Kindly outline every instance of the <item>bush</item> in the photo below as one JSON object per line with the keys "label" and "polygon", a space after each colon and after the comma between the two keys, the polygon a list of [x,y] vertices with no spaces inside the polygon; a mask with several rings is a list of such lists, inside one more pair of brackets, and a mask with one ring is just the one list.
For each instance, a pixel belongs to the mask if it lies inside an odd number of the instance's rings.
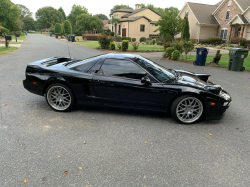
{"label": "bush", "polygon": [[163,58],[167,58],[167,52],[164,52],[162,56]]}
{"label": "bush", "polygon": [[157,41],[156,43],[157,45],[161,45],[163,43],[161,41]]}
{"label": "bush", "polygon": [[200,40],[200,44],[205,44],[209,42],[206,40]]}
{"label": "bush", "polygon": [[129,40],[127,41],[131,42],[131,37],[127,37],[126,40]]}
{"label": "bush", "polygon": [[84,41],[86,37],[87,40],[98,41],[98,35],[96,34],[84,34],[83,33],[82,38]]}
{"label": "bush", "polygon": [[116,44],[118,49],[121,50],[122,46],[122,43],[121,42],[117,42]]}
{"label": "bush", "polygon": [[222,39],[220,37],[214,36],[216,37],[211,37],[206,40],[208,44],[213,44],[213,45],[221,43]]}
{"label": "bush", "polygon": [[120,36],[116,36],[115,41],[120,42],[122,41],[122,37]]}
{"label": "bush", "polygon": [[169,42],[165,42],[163,43],[164,49],[165,50],[170,47],[171,47],[171,43]]}
{"label": "bush", "polygon": [[21,32],[20,31],[20,36],[25,36],[25,33]]}
{"label": "bush", "polygon": [[114,32],[110,32],[110,35],[113,36],[114,36]]}
{"label": "bush", "polygon": [[250,40],[245,40],[241,42],[242,47],[243,46],[248,45],[250,45]]}
{"label": "bush", "polygon": [[[6,33],[6,35],[10,33],[10,31],[4,27],[2,26],[1,25],[1,29],[0,33],[1,35],[5,33]],[[4,37],[4,36],[3,35],[3,37]]]}
{"label": "bush", "polygon": [[111,50],[115,50],[115,43],[111,43],[110,46]]}
{"label": "bush", "polygon": [[136,40],[136,38],[132,38],[132,41],[135,42]]}
{"label": "bush", "polygon": [[151,42],[152,38],[151,37],[147,37],[149,38],[146,38],[146,40],[150,40]]}
{"label": "bush", "polygon": [[111,34],[111,30],[109,29],[108,29],[102,34],[110,35]]}
{"label": "bush", "polygon": [[69,35],[72,34],[72,27],[69,21],[67,20],[66,19],[63,23],[64,30],[65,34]]}
{"label": "bush", "polygon": [[231,40],[231,43],[236,44],[240,44],[245,42],[247,40],[245,38],[239,37],[237,38],[235,38]]}
{"label": "bush", "polygon": [[171,60],[171,56],[173,52],[174,51],[176,50],[172,47],[168,47],[166,50],[166,58],[170,58]]}
{"label": "bush", "polygon": [[146,42],[146,37],[141,37],[139,41],[141,42],[139,43],[143,42]]}
{"label": "bush", "polygon": [[179,59],[181,54],[180,51],[176,50],[174,50],[171,55],[171,58],[174,60],[178,60]]}
{"label": "bush", "polygon": [[183,47],[181,42],[176,42],[172,44],[172,47],[176,50],[177,50],[181,53],[183,53]]}
{"label": "bush", "polygon": [[152,39],[152,42],[154,46],[156,42],[156,39]]}
{"label": "bush", "polygon": [[133,51],[134,49],[136,51],[138,48],[140,44],[141,43],[135,42],[133,43],[131,43],[133,47]]}
{"label": "bush", "polygon": [[125,51],[128,49],[129,45],[129,41],[127,40],[123,40],[122,43],[122,50]]}
{"label": "bush", "polygon": [[98,37],[98,41],[100,45],[101,49],[109,49],[110,44],[113,40],[113,37],[109,36],[105,34],[100,35]]}
{"label": "bush", "polygon": [[152,44],[152,40],[146,40],[146,44],[151,45]]}
{"label": "bush", "polygon": [[62,26],[60,23],[56,23],[55,26],[55,33],[59,33],[57,34],[63,33]]}

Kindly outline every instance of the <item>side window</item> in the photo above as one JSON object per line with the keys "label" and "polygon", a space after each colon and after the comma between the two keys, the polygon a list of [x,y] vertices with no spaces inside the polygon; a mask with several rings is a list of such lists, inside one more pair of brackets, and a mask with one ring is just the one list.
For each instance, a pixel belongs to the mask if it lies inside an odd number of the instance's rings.
{"label": "side window", "polygon": [[142,24],[140,26],[140,32],[144,32],[145,30],[145,26],[146,25]]}
{"label": "side window", "polygon": [[84,73],[88,72],[90,68],[96,64],[100,58],[96,59],[92,59],[82,63],[80,61],[80,64],[72,68],[73,70],[80,71]]}
{"label": "side window", "polygon": [[132,62],[127,60],[111,59],[106,59],[102,66],[102,73],[107,76],[125,77],[126,78],[136,79],[140,80],[143,77],[147,75],[147,73],[142,69],[136,65]]}

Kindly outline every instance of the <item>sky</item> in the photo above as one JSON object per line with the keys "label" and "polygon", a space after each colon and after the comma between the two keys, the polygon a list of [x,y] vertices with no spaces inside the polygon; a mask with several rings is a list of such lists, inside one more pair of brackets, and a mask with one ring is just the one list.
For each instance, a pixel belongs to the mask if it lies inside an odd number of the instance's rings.
{"label": "sky", "polygon": [[[17,4],[21,4],[25,6],[30,9],[30,10],[33,14],[34,19],[35,17],[35,13],[38,9],[43,7],[46,6],[51,6],[57,9],[62,6],[67,16],[70,12],[73,4],[85,6],[88,10],[88,12],[94,15],[95,14],[99,14],[101,13],[106,15],[109,17],[110,10],[114,5],[119,4],[123,4],[128,5],[133,8],[135,8],[135,4],[139,4],[143,3],[147,5],[148,4],[152,4],[156,7],[166,8],[171,6],[176,7],[180,10],[182,9],[185,4],[187,0],[157,0],[154,1],[150,0],[145,0],[141,1],[135,0],[117,1],[113,0],[81,0],[73,0],[65,1],[67,0],[62,1],[50,0],[11,0],[13,3]],[[221,0],[210,0],[209,2],[205,2],[201,0],[189,0],[187,1],[191,2],[198,3],[202,3],[209,4],[213,5],[219,2]]]}

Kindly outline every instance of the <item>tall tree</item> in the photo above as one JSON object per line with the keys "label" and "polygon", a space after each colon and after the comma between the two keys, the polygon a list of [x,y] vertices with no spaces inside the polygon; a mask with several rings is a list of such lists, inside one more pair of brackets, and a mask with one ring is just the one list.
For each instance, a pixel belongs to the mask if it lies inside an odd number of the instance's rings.
{"label": "tall tree", "polygon": [[108,17],[106,15],[102,14],[97,14],[98,17],[103,20],[108,20]]}
{"label": "tall tree", "polygon": [[84,33],[86,31],[91,32],[89,31],[96,30],[100,32],[102,32],[103,23],[101,19],[99,19],[99,17],[97,15],[93,16],[91,14],[85,13],[86,14],[82,14],[77,17],[77,23],[76,27],[78,31]]}
{"label": "tall tree", "polygon": [[183,39],[188,41],[190,38],[189,23],[188,18],[186,15],[184,18],[182,32],[181,31],[181,36]]}
{"label": "tall tree", "polygon": [[73,31],[76,24],[77,19],[77,15],[78,16],[82,14],[84,14],[88,13],[87,7],[86,9],[85,7],[80,5],[75,5],[75,3],[72,7],[70,14],[68,15],[68,19],[71,21],[73,29]]}
{"label": "tall tree", "polygon": [[62,14],[65,21],[66,19],[66,15],[62,7],[61,7],[57,10],[60,11]]}
{"label": "tall tree", "polygon": [[20,12],[20,19],[22,20],[27,16],[31,17],[32,16],[32,12],[25,6],[20,4],[17,4],[18,8]]}
{"label": "tall tree", "polygon": [[160,14],[162,14],[164,11],[164,9],[159,7],[154,7],[154,5],[152,4],[144,5],[146,4],[141,4],[141,8],[149,8]]}
{"label": "tall tree", "polygon": [[50,7],[45,7],[38,9],[38,10],[35,15],[37,21],[37,25],[38,29],[43,29],[48,28],[52,25],[55,25],[57,23],[62,23],[64,20],[62,13],[54,8],[49,6]]}
{"label": "tall tree", "polygon": [[170,41],[168,40],[174,41],[174,36],[178,34],[182,31],[183,21],[178,15],[174,9],[165,9],[165,10],[162,15],[161,19],[157,22],[157,25],[159,25],[159,28],[155,31],[160,31],[160,33],[166,41]]}
{"label": "tall tree", "polygon": [[13,4],[10,0],[0,0],[0,22],[2,25],[4,27],[10,30],[11,31],[17,30],[20,26],[18,25],[19,23],[20,12],[17,5]]}
{"label": "tall tree", "polygon": [[35,30],[35,22],[33,18],[28,16],[27,16],[25,17],[24,17],[22,21],[23,21],[24,25],[23,24],[22,29],[27,31],[30,30]]}
{"label": "tall tree", "polygon": [[111,21],[112,25],[115,25],[115,37],[117,34],[117,25],[120,21],[120,19],[118,18],[112,18]]}
{"label": "tall tree", "polygon": [[116,5],[110,10],[110,14],[111,13],[116,10],[121,9],[134,9],[127,5]]}
{"label": "tall tree", "polygon": [[69,21],[67,20],[65,20],[63,24],[64,33],[67,34],[72,34],[72,27]]}
{"label": "tall tree", "polygon": [[60,23],[56,23],[55,26],[55,33],[61,34],[62,33],[63,33],[62,25]]}

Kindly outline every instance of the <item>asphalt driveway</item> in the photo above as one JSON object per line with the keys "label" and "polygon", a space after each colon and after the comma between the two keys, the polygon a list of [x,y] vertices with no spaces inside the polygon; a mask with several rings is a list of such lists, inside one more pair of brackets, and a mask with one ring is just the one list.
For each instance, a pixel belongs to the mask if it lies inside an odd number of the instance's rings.
{"label": "asphalt driveway", "polygon": [[[25,77],[25,69],[27,64],[33,61],[54,56],[69,56],[67,42],[41,35],[34,34],[28,36],[21,47],[14,52],[0,57],[0,176],[1,186],[92,186],[188,186],[220,186],[224,187],[249,186],[250,178],[250,72],[232,72],[222,68],[200,67],[184,63],[160,61],[156,61],[169,68],[189,70],[198,73],[207,73],[212,75],[212,81],[222,85],[232,95],[233,101],[223,120],[217,121],[203,121],[194,125],[181,125],[176,123],[170,115],[147,112],[140,112],[92,107],[77,106],[71,113],[58,113],[51,110],[43,97],[34,95],[25,90],[22,85],[22,81]],[[87,48],[76,44],[68,43],[73,58],[85,58],[103,53],[102,51]]]}

